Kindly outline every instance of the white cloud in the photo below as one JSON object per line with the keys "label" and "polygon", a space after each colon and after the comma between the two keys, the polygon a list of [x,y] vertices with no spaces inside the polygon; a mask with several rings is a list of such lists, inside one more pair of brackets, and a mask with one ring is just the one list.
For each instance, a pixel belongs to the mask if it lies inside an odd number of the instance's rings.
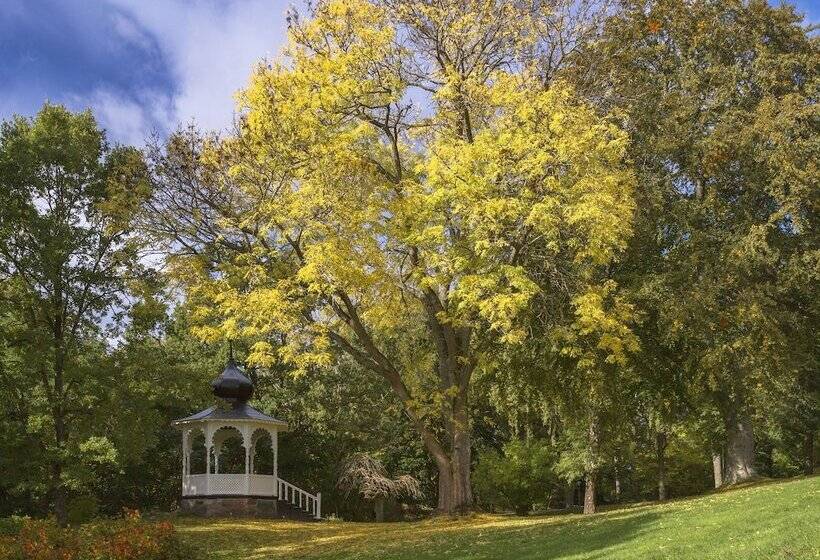
{"label": "white cloud", "polygon": [[[202,0],[194,2],[179,0],[109,0],[116,6],[126,11],[143,30],[153,36],[172,66],[178,90],[174,93],[171,128],[178,122],[185,122],[193,119],[204,128],[222,130],[231,124],[235,108],[234,93],[245,86],[254,65],[260,60],[276,56],[284,43],[286,34],[285,13],[291,2],[284,0],[258,0],[230,1]],[[111,111],[128,124],[130,118],[136,119],[131,107],[112,104]],[[125,18],[119,33],[132,35],[139,32],[127,26]]]}
{"label": "white cloud", "polygon": [[109,89],[99,88],[87,96],[72,96],[68,101],[70,106],[78,108],[92,107],[96,118],[100,126],[108,131],[109,139],[120,143],[139,146],[143,145],[153,133],[160,132],[175,120],[171,98],[162,93],[150,91],[138,92],[133,96],[125,97]]}

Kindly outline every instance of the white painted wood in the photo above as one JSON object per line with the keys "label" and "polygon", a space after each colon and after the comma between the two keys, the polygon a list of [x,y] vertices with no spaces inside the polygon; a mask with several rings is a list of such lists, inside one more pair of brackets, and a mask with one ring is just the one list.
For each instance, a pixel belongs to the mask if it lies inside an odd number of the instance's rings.
{"label": "white painted wood", "polygon": [[[272,426],[268,423],[242,419],[234,421],[216,420],[190,421],[180,425],[183,435],[182,496],[189,496],[266,496],[277,497],[310,514],[317,519],[321,518],[321,493],[314,495],[278,477],[278,434],[281,429],[278,425]],[[245,451],[245,474],[219,473],[219,457],[223,443],[231,434],[225,430],[219,432],[220,428],[234,428],[240,433]],[[273,474],[254,474],[254,456],[259,435],[253,436],[260,428],[270,435],[273,458]],[[205,474],[191,474],[191,459],[193,448],[194,431],[199,428],[203,430],[205,438],[206,470]],[[210,456],[214,453],[213,462]]]}

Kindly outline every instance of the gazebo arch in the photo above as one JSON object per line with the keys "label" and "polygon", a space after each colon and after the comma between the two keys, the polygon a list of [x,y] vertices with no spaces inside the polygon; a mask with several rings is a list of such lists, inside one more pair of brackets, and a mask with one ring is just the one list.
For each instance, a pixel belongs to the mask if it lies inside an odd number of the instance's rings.
{"label": "gazebo arch", "polygon": [[[225,401],[188,417],[177,420],[173,423],[182,433],[182,508],[185,512],[207,515],[246,515],[279,516],[280,510],[295,510],[307,513],[318,519],[321,515],[321,493],[313,495],[279,478],[278,473],[278,434],[288,429],[287,423],[262,413],[248,404],[254,386],[231,359],[222,373],[211,384],[214,394]],[[239,473],[220,472],[220,458],[223,447],[230,437],[238,437],[244,452],[244,469]],[[273,458],[271,472],[255,473],[254,464],[256,447],[263,438],[269,438]],[[204,435],[205,473],[191,472],[191,459],[194,450],[193,442],[200,430]],[[284,509],[278,506],[283,502],[288,505]]]}

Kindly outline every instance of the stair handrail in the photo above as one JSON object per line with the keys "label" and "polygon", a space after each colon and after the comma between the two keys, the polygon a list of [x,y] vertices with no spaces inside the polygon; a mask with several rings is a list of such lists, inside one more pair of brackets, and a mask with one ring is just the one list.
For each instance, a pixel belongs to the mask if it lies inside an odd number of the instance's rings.
{"label": "stair handrail", "polygon": [[[277,477],[277,495],[278,499],[288,502],[307,512],[312,514],[315,519],[321,519],[321,491],[314,495],[282,479]],[[290,490],[290,497],[288,497],[288,490]]]}

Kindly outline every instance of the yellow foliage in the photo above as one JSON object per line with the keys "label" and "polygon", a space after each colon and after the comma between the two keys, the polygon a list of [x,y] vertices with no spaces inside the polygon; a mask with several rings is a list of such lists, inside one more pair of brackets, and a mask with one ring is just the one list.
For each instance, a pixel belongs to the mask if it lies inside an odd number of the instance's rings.
{"label": "yellow foliage", "polygon": [[[217,276],[187,261],[176,269],[188,287],[198,334],[205,339],[241,336],[263,341],[274,332],[287,335],[281,348],[264,341],[252,347],[251,361],[264,364],[283,359],[301,370],[329,363],[332,334],[362,342],[351,328],[349,304],[376,340],[399,339],[423,323],[425,294],[434,294],[442,304],[434,317],[443,324],[474,329],[503,343],[518,343],[528,334],[520,319],[540,289],[533,272],[540,262],[521,258],[537,246],[544,264],[559,262],[587,288],[572,301],[576,311],[575,336],[597,337],[596,346],[617,364],[637,345],[628,327],[633,309],[617,297],[615,284],[600,284],[600,273],[624,249],[632,229],[634,178],[625,160],[627,134],[577,100],[569,86],[558,83],[546,88],[526,71],[512,71],[478,58],[468,71],[450,61],[431,68],[425,79],[439,86],[422,102],[407,94],[419,80],[407,71],[423,56],[401,39],[424,17],[446,29],[444,50],[459,48],[505,17],[498,9],[517,15],[511,4],[472,2],[451,10],[429,5],[399,3],[395,12],[365,0],[320,0],[311,19],[293,26],[283,59],[259,66],[238,99],[242,116],[240,132],[207,150],[202,163],[214,169],[229,163],[224,182],[243,201],[242,212],[222,225],[233,232],[254,229],[258,248],[221,264]],[[530,46],[538,23],[527,19],[518,26],[498,26],[497,45],[515,55]],[[416,353],[407,351],[402,367],[411,372],[422,361]],[[468,124],[458,121],[466,110],[474,116]]]}

